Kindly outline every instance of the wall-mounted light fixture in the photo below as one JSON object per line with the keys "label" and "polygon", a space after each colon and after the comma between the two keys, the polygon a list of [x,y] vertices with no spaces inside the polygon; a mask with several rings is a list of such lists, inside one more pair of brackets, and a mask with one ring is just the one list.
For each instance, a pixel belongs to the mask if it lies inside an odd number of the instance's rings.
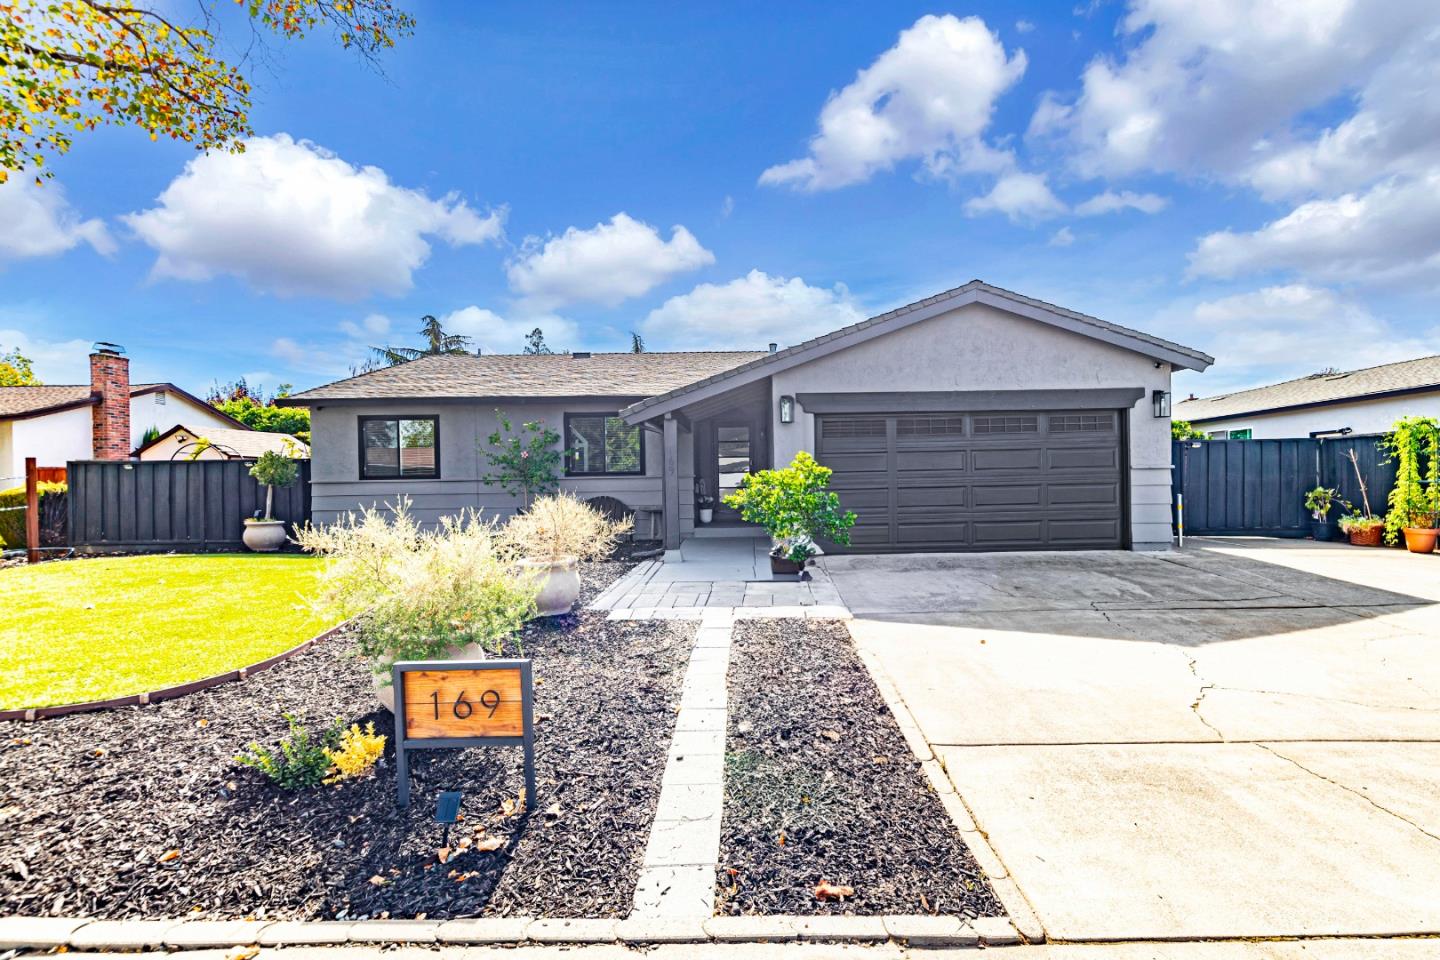
{"label": "wall-mounted light fixture", "polygon": [[782,424],[789,424],[794,422],[794,397],[789,395],[784,395],[779,398],[779,419]]}
{"label": "wall-mounted light fixture", "polygon": [[1168,391],[1160,390],[1154,390],[1152,393],[1152,400],[1153,416],[1156,418],[1171,418],[1171,395]]}

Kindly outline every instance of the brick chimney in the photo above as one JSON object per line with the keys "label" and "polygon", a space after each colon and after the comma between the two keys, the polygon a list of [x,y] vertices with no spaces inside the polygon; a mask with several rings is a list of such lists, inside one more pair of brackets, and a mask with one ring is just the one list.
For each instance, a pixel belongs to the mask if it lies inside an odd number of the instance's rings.
{"label": "brick chimney", "polygon": [[121,346],[99,341],[94,346],[90,359],[92,393],[100,401],[92,407],[92,435],[93,457],[99,460],[121,460],[129,458],[131,450],[130,407],[130,383],[127,359]]}

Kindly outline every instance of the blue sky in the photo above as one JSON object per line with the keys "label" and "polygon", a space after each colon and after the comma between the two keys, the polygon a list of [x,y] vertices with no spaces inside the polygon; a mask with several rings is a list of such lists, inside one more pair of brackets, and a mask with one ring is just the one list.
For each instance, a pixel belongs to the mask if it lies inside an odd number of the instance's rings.
{"label": "blue sky", "polygon": [[656,350],[786,344],[976,278],[1205,349],[1218,358],[1209,374],[1177,378],[1177,393],[1209,394],[1334,367],[1348,368],[1440,352],[1440,105],[1440,12],[1431,3],[1138,1],[1074,3],[488,4],[411,0],[419,29],[384,59],[383,77],[318,36],[273,48],[272,63],[256,74],[255,141],[244,155],[205,155],[120,127],[80,138],[41,192],[17,178],[0,190],[0,348],[19,344],[50,383],[81,379],[90,340],[124,343],[138,379],[168,379],[195,391],[236,376],[303,387],[343,376],[373,342],[412,343],[420,314],[434,313],[490,351],[514,352],[537,324],[556,348],[625,349],[634,329]]}

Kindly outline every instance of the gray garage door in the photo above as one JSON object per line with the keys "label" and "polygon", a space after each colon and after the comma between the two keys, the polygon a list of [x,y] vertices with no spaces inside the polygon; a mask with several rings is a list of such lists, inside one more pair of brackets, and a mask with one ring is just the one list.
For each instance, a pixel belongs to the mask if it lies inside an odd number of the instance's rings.
{"label": "gray garage door", "polygon": [[818,459],[834,470],[832,484],[845,506],[859,515],[852,537],[852,551],[952,551],[1120,548],[1123,540],[1122,472],[1124,468],[1119,413],[1103,410],[1011,413],[835,414],[817,416]]}

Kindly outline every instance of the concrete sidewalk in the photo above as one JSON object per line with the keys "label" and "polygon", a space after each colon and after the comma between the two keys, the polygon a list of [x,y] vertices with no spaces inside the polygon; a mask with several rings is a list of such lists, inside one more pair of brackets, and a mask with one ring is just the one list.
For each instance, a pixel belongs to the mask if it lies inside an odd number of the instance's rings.
{"label": "concrete sidewalk", "polygon": [[825,565],[855,617],[851,633],[894,683],[960,795],[1053,940],[1240,938],[1440,933],[1440,575],[1440,558],[1322,544],[1267,541],[1199,541],[1176,553],[1156,556],[1115,553],[832,558]]}

